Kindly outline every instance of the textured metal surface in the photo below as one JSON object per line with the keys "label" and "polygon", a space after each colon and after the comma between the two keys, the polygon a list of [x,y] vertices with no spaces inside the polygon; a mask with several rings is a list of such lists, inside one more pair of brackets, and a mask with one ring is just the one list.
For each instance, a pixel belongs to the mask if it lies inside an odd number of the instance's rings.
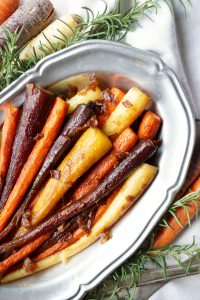
{"label": "textured metal surface", "polygon": [[158,221],[161,216],[170,204],[174,195],[179,189],[185,178],[191,157],[195,139],[195,129],[193,116],[184,91],[176,75],[154,54],[115,43],[104,41],[90,41],[71,47],[42,60],[34,69],[25,74],[0,94],[1,103],[7,99],[16,97],[16,102],[21,103],[23,98],[18,94],[23,93],[26,83],[31,82],[46,87],[62,79],[82,73],[97,73],[102,82],[106,81],[110,85],[115,85],[127,89],[134,85],[139,86],[153,98],[155,106],[163,121],[162,132],[163,145],[154,161],[159,167],[159,173],[151,186],[136,205],[112,228],[113,238],[103,245],[97,242],[71,259],[66,265],[60,264],[40,273],[18,281],[0,288],[0,298],[6,300],[13,297],[17,300],[23,296],[29,299],[55,300],[68,299],[80,299],[84,292],[98,284],[101,280],[130,256],[142,243]]}

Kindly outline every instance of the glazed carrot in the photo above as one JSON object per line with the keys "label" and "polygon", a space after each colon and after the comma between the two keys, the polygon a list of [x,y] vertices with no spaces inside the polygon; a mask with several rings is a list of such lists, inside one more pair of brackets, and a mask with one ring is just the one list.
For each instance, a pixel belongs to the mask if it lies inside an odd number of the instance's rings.
{"label": "glazed carrot", "polygon": [[[72,238],[63,242],[58,242],[54,245],[51,247],[40,253],[36,256],[34,257],[34,261],[38,261],[47,257],[65,248],[69,245],[75,242],[79,239],[85,234],[86,234],[85,230],[83,228],[79,228],[73,232],[72,237]],[[115,197],[119,191],[121,187],[120,185],[119,187],[114,190],[107,198],[105,203],[101,204],[98,208],[93,221],[92,226],[96,224],[98,221],[103,215],[112,202]]]}
{"label": "glazed carrot", "polygon": [[[170,226],[171,227],[164,227],[159,231],[155,237],[154,243],[153,245],[153,249],[156,249],[161,248],[171,243],[183,229],[188,223],[188,217],[184,209],[185,208],[179,207],[176,211],[176,213],[177,217],[182,225],[182,228],[180,225],[177,221],[173,216],[170,216],[167,220],[167,221]],[[200,201],[196,203],[197,205],[193,202],[189,202],[187,207],[188,211],[189,217],[191,220],[196,214],[198,209],[200,209]],[[197,191],[200,191],[200,176],[193,184],[189,190],[188,193]]]}
{"label": "glazed carrot", "polygon": [[105,107],[105,109],[103,109],[102,113],[98,114],[97,116],[99,127],[102,129],[108,118],[115,109],[120,101],[122,100],[125,95],[121,90],[115,87],[114,87],[109,91],[105,90],[107,91],[102,92],[102,103]]}
{"label": "glazed carrot", "polygon": [[154,113],[150,111],[147,111],[143,117],[138,130],[138,135],[139,139],[154,139],[157,133],[161,123],[161,120],[159,116]]}
{"label": "glazed carrot", "polygon": [[85,131],[76,143],[70,152],[68,153],[59,166],[56,171],[59,175],[59,178],[57,179],[53,176],[47,181],[41,194],[37,201],[33,207],[31,213],[31,222],[33,226],[41,222],[52,210],[55,206],[69,189],[76,180],[80,177],[93,165],[102,157],[109,151],[112,145],[110,141],[104,133],[98,128],[93,128],[91,127]]}
{"label": "glazed carrot", "polygon": [[19,0],[2,0],[4,1],[0,1],[0,24],[1,24],[18,8],[19,4]]}
{"label": "glazed carrot", "polygon": [[104,125],[102,130],[106,133],[107,136],[114,136],[119,134],[125,129],[131,126],[142,113],[147,106],[149,105],[150,101],[150,100],[149,96],[148,96],[138,89],[134,87],[132,87],[126,94],[116,108],[111,114]]}
{"label": "glazed carrot", "polygon": [[[41,225],[34,226],[34,228],[26,234],[19,238],[10,241],[0,245],[0,253],[5,253],[15,249],[21,247],[34,240],[38,237],[49,231],[55,230],[58,226],[71,219],[86,210],[91,208],[107,196],[121,184],[133,171],[136,168],[141,164],[148,159],[157,151],[158,147],[157,143],[150,140],[145,140],[147,141],[142,141],[130,151],[128,156],[119,163],[120,164],[106,176],[103,179],[99,185],[86,195],[82,197],[77,201],[73,203],[69,203],[69,205],[60,211],[58,211],[40,224]],[[69,185],[67,181],[63,187],[63,182],[61,181],[59,185],[55,186],[53,181],[49,182],[52,187],[54,192],[56,186],[56,193],[53,198],[54,204],[59,196],[59,200],[64,194],[63,188]],[[44,207],[41,207],[43,210],[40,216],[40,220],[41,222],[41,217],[44,218],[44,212],[47,215],[48,212],[44,211]],[[51,201],[52,195],[51,193],[46,196],[45,200]],[[133,202],[134,198],[129,197],[125,200],[129,203]],[[141,180],[142,187],[146,186],[143,180]],[[46,210],[46,206],[49,209],[44,201],[42,201]],[[62,176],[66,179],[66,171]],[[65,159],[61,164],[66,164]],[[121,213],[123,213],[124,209],[121,209]],[[122,195],[121,198],[124,200]],[[49,190],[49,185],[47,190]]]}
{"label": "glazed carrot", "polygon": [[0,209],[2,209],[6,202],[19,176],[21,171],[31,152],[35,143],[34,139],[38,133],[40,133],[44,125],[50,109],[54,101],[53,94],[43,89],[32,84],[28,84],[26,87],[26,94],[22,112],[19,123],[14,140],[11,158],[7,174],[6,179],[0,202]]}
{"label": "glazed carrot", "polygon": [[100,160],[92,169],[89,173],[78,186],[75,190],[71,198],[75,201],[85,195],[98,185],[98,184],[102,179],[120,160],[121,159],[119,154],[125,152],[129,151],[136,143],[137,141],[137,136],[131,128],[127,128],[118,136],[116,140],[113,144],[113,150]]}
{"label": "glazed carrot", "polygon": [[5,205],[0,215],[0,230],[2,230],[5,226],[21,201],[28,188],[35,176],[52,145],[56,137],[60,130],[68,110],[68,105],[65,101],[60,98],[57,98],[49,115],[42,131],[38,136],[38,139],[23,168],[10,195],[7,200]]}
{"label": "glazed carrot", "polygon": [[[37,263],[39,261],[48,257],[52,254],[51,258],[52,264],[46,264],[45,268],[53,264],[58,263],[58,260],[55,260],[56,256],[60,256],[60,261],[64,260],[78,253],[90,245],[99,238],[100,234],[110,227],[120,219],[130,206],[134,204],[135,202],[141,195],[146,189],[155,177],[157,173],[157,168],[153,166],[144,163],[137,168],[132,173],[124,183],[107,198],[105,211],[96,218],[89,234],[87,236],[84,231],[80,228],[74,232],[72,239],[67,241],[63,243],[58,243],[49,249],[40,254],[33,258],[33,261]],[[9,277],[9,281],[12,281],[28,275],[29,273],[24,271],[22,272],[18,269],[12,273],[8,274],[5,283]],[[96,216],[99,214],[97,212]],[[58,250],[63,250],[61,252]],[[54,253],[59,252],[56,254]]]}
{"label": "glazed carrot", "polygon": [[[0,242],[15,228],[17,228],[20,222],[22,214],[26,211],[27,207],[31,208],[33,207],[33,202],[36,202],[39,195],[38,190],[41,194],[41,187],[50,174],[50,170],[54,169],[58,161],[67,153],[70,148],[87,128],[95,125],[94,113],[92,109],[84,104],[80,104],[75,110],[68,118],[60,134],[55,141],[43,162],[43,163],[34,179],[24,200],[22,205],[20,207],[16,212],[9,224],[0,233]],[[29,206],[31,202],[31,207]]]}
{"label": "glazed carrot", "polygon": [[26,245],[22,248],[16,252],[12,254],[7,258],[4,260],[0,262],[0,274],[4,273],[7,270],[18,262],[25,258],[30,254],[36,249],[45,241],[50,237],[51,233],[46,233],[46,234],[40,237]]}
{"label": "glazed carrot", "polygon": [[17,127],[19,113],[19,109],[15,107],[10,104],[7,108],[4,122],[2,130],[1,148],[0,153],[0,196],[2,192],[5,179],[9,165],[12,152],[12,148],[14,140]]}

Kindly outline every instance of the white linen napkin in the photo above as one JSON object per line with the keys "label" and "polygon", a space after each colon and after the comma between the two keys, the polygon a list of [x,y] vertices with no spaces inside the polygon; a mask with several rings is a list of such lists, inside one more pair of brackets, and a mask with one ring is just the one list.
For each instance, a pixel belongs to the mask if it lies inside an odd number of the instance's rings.
{"label": "white linen napkin", "polygon": [[[159,55],[164,61],[167,64],[174,70],[181,79],[187,92],[189,95],[194,108],[196,107],[190,92],[182,63],[181,57],[177,40],[176,27],[172,7],[171,9],[162,1],[160,1],[160,7],[157,14],[152,13],[151,17],[153,21],[146,19],[140,23],[141,26],[134,32],[129,32],[126,37],[126,42],[132,46],[151,51]],[[103,9],[103,1],[97,0],[74,0],[76,1],[68,0],[51,0],[57,12],[58,16],[68,13],[75,13],[83,15],[82,6],[87,6],[96,12]],[[168,291],[166,294],[166,289],[172,291],[171,295],[176,295],[175,299],[189,299],[190,297],[184,297],[184,293],[180,294],[181,288],[185,283],[185,279],[180,280],[174,280],[166,285],[166,287],[162,288],[153,295],[150,299],[155,300],[161,299],[166,300],[170,299]],[[200,222],[200,217],[198,220],[194,221],[191,228],[186,229],[180,237],[176,241],[177,244],[191,243],[193,235],[200,238],[199,228]],[[152,293],[153,293],[161,286],[156,284],[148,287],[137,289],[137,299],[148,299]],[[108,0],[109,7],[110,9],[114,5],[115,0]],[[125,0],[126,4],[129,5],[134,1],[129,0]],[[194,282],[191,278],[187,278],[187,285],[190,281]],[[192,276],[192,278],[199,278],[198,276]],[[196,109],[196,116],[198,113],[198,109]],[[192,299],[198,299],[197,297]]]}

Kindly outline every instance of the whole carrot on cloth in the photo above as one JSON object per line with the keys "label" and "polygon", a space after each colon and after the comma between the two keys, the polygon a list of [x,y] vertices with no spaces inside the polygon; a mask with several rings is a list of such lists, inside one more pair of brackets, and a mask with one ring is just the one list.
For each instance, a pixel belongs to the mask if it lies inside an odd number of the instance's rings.
{"label": "whole carrot on cloth", "polygon": [[198,121],[196,121],[196,139],[192,157],[188,172],[184,183],[180,190],[176,196],[176,199],[180,199],[189,188],[192,184],[200,175],[200,120]]}
{"label": "whole carrot on cloth", "polygon": [[2,130],[1,148],[0,151],[0,197],[2,192],[6,176],[10,161],[12,152],[12,148],[14,140],[18,122],[19,113],[19,109],[9,104],[7,108]]}
{"label": "whole carrot on cloth", "polygon": [[11,16],[14,11],[18,8],[19,4],[19,0],[4,0],[0,2],[0,25],[7,19],[9,19],[7,18]]}
{"label": "whole carrot on cloth", "polygon": [[[200,209],[200,194],[199,197],[199,201],[195,202],[195,203],[192,201],[187,203],[187,205],[188,215],[186,212],[183,207],[178,207],[176,211],[176,215],[179,221],[179,223],[175,217],[170,215],[167,220],[169,227],[162,227],[158,232],[155,237],[154,242],[152,248],[154,249],[158,249],[164,247],[172,242],[189,222],[188,217],[189,216],[190,221],[197,213],[198,209]],[[200,176],[199,178],[195,180],[188,192],[189,194],[192,190],[193,192],[197,191],[200,191]]]}
{"label": "whole carrot on cloth", "polygon": [[36,143],[26,162],[23,167],[14,187],[9,196],[3,209],[0,214],[0,230],[3,229],[18,206],[38,171],[41,165],[53,143],[63,124],[64,118],[66,117],[69,105],[65,101],[60,98],[57,98],[52,108],[44,126],[41,132],[35,137]]}
{"label": "whole carrot on cloth", "polygon": [[102,104],[102,110],[100,105],[100,111],[97,115],[98,123],[100,128],[103,128],[107,120],[111,114],[115,109],[119,103],[123,98],[126,95],[121,90],[115,87],[114,87],[109,90],[106,90],[102,92],[102,100],[99,101],[99,104]]}
{"label": "whole carrot on cloth", "polygon": [[138,131],[138,135],[139,139],[153,139],[155,138],[160,126],[161,122],[161,121],[160,117],[156,114],[150,111],[147,111],[144,115],[140,124]]}
{"label": "whole carrot on cloth", "polygon": [[50,23],[54,16],[54,9],[52,3],[48,0],[33,0],[31,1],[23,1],[23,4],[1,25],[0,32],[0,47],[6,46],[7,42],[7,38],[5,32],[9,30],[12,34],[17,32],[20,33],[17,43],[17,46],[20,47],[26,44],[29,40],[35,36],[40,32]]}
{"label": "whole carrot on cloth", "polygon": [[123,158],[123,154],[128,151],[136,144],[137,140],[137,136],[131,128],[127,128],[119,135],[113,144],[113,150],[104,157],[98,162],[95,165],[87,175],[83,179],[79,185],[75,189],[71,197],[72,198],[74,202],[80,198],[85,195],[98,185],[105,175],[107,175],[119,162]]}
{"label": "whole carrot on cloth", "polygon": [[125,212],[140,196],[153,180],[157,172],[157,168],[148,164],[142,164],[134,170],[122,185],[108,196],[106,203],[99,208],[94,219],[94,222],[88,235],[80,228],[73,233],[72,239],[64,242],[55,244],[54,246],[41,253],[32,259],[34,268],[33,270],[27,270],[23,268],[20,268],[7,274],[1,279],[1,283],[6,283],[23,277],[39,271],[66,260],[78,253],[93,243],[108,229],[122,217]]}
{"label": "whole carrot on cloth", "polygon": [[100,184],[89,193],[84,196],[75,202],[72,203],[62,210],[57,212],[39,225],[35,226],[31,231],[21,237],[15,239],[4,244],[0,245],[0,253],[5,253],[14,249],[21,247],[26,244],[32,241],[45,233],[53,230],[68,220],[93,206],[98,204],[101,200],[107,196],[125,180],[133,171],[137,167],[142,163],[152,156],[158,148],[158,144],[150,140],[146,140],[141,142],[130,151],[128,156],[102,180]]}
{"label": "whole carrot on cloth", "polygon": [[[76,28],[78,23],[77,22],[75,17],[71,15],[67,14],[62,16],[47,26],[43,31],[30,41],[26,47],[21,51],[20,55],[20,59],[23,60],[27,60],[31,59],[32,56],[36,55],[37,58],[40,59],[44,56],[44,51],[42,51],[42,48],[45,49],[45,53],[51,54],[50,53],[54,52],[54,46],[61,49],[65,47],[66,45],[65,41],[66,37],[70,38],[71,35],[77,30]],[[65,34],[65,39],[63,37]]]}
{"label": "whole carrot on cloth", "polygon": [[95,163],[104,155],[109,151],[112,145],[110,141],[104,133],[98,128],[94,128],[90,127],[82,135],[69,153],[68,153],[59,166],[55,171],[58,175],[58,179],[54,176],[47,181],[41,194],[31,211],[31,217],[30,215],[31,224],[35,225],[39,223],[51,212],[54,207],[76,180],[81,176]]}
{"label": "whole carrot on cloth", "polygon": [[7,199],[13,188],[26,160],[31,152],[35,142],[34,138],[40,133],[42,129],[54,100],[53,94],[49,92],[32,84],[28,84],[26,88],[26,96],[25,101],[23,107],[22,114],[18,126],[13,145],[11,158],[9,168],[7,174],[4,188],[2,194],[0,202],[0,209],[2,209]]}

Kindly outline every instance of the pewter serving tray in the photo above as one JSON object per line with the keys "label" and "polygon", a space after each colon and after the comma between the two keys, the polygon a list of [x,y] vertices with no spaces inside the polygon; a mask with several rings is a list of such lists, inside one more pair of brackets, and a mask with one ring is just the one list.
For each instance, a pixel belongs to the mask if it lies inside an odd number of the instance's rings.
{"label": "pewter serving tray", "polygon": [[89,41],[69,48],[52,55],[42,60],[36,67],[25,74],[0,94],[1,102],[11,98],[18,104],[22,103],[23,98],[20,94],[24,92],[26,83],[34,83],[46,87],[66,78],[80,74],[85,74],[96,72],[103,85],[104,81],[111,85],[115,85],[127,89],[134,85],[141,88],[153,98],[157,110],[163,121],[161,137],[163,141],[160,151],[154,161],[159,167],[159,173],[150,187],[137,203],[129,211],[112,229],[113,238],[102,245],[98,241],[88,248],[72,258],[65,264],[59,264],[49,269],[10,284],[0,286],[0,299],[5,300],[12,299],[19,300],[23,299],[52,300],[79,299],[88,290],[92,288],[97,284],[131,255],[135,252],[148,235],[170,204],[175,193],[180,187],[184,180],[190,160],[194,144],[195,132],[193,116],[184,91],[176,75],[154,54],[112,42],[102,41]]}

